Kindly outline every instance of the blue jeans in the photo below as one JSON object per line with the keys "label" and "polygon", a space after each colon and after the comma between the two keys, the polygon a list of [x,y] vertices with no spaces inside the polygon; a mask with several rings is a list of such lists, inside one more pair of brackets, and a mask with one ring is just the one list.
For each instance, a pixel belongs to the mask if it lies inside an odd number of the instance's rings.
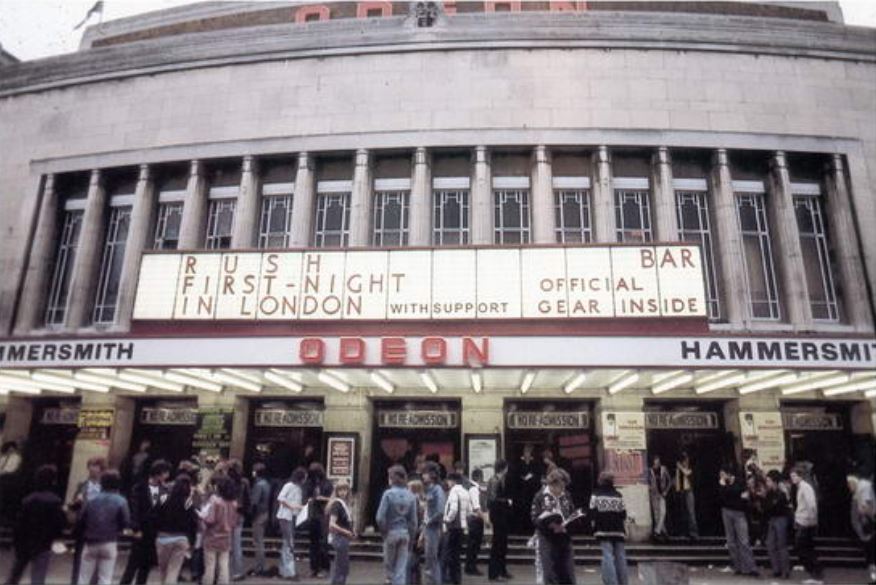
{"label": "blue jeans", "polygon": [[599,540],[602,552],[601,565],[601,572],[604,585],[628,585],[628,573],[625,549],[625,543],[621,540]]}
{"label": "blue jeans", "polygon": [[424,530],[424,563],[425,583],[428,585],[442,585],[442,578],[440,556],[441,530],[440,526],[430,527],[427,526]]}
{"label": "blue jeans", "polygon": [[331,571],[331,585],[345,585],[349,572],[349,547],[350,541],[347,537],[336,534],[332,536],[332,546],[335,552],[334,561]]}
{"label": "blue jeans", "polygon": [[789,519],[786,515],[770,518],[767,531],[766,544],[772,571],[775,576],[782,576],[790,574],[791,567],[788,540]]}
{"label": "blue jeans", "polygon": [[280,576],[285,578],[296,577],[296,571],[294,553],[294,542],[295,520],[281,520],[279,521],[282,535],[281,558],[279,566]]}
{"label": "blue jeans", "polygon": [[232,544],[230,564],[230,571],[233,578],[244,574],[244,563],[242,545],[243,517],[240,515],[238,523],[233,530],[232,537]]}
{"label": "blue jeans", "polygon": [[410,542],[410,533],[405,529],[400,530],[392,530],[385,536],[383,549],[384,565],[387,579],[393,585],[405,585],[407,582],[408,560],[408,554]]}
{"label": "blue jeans", "polygon": [[725,533],[726,543],[732,566],[737,571],[746,574],[757,572],[757,567],[754,561],[749,539],[748,523],[745,512],[726,508],[722,508],[722,517]]}

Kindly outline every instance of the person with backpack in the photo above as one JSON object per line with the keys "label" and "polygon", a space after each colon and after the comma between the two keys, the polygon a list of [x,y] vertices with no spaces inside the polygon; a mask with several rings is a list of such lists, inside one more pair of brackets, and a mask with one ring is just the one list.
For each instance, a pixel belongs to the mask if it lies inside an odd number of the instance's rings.
{"label": "person with backpack", "polygon": [[77,523],[76,532],[84,543],[78,579],[79,583],[91,583],[96,573],[98,585],[108,585],[113,582],[114,573],[118,551],[117,546],[121,535],[129,526],[131,519],[128,503],[119,493],[122,483],[120,474],[114,470],[108,470],[101,475],[101,492],[89,501],[84,507]]}
{"label": "person with backpack", "polygon": [[614,485],[614,476],[611,472],[603,471],[599,476],[596,488],[591,496],[589,507],[594,536],[599,543],[602,552],[601,571],[604,585],[625,585],[629,583],[628,570],[625,551],[625,523],[627,515],[623,497]]}

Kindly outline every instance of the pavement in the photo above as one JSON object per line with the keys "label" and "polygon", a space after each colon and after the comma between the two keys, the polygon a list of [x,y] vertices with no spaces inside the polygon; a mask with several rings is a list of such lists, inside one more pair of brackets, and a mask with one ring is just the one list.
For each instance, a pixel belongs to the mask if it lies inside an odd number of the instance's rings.
{"label": "pavement", "polygon": [[[789,581],[766,577],[759,579],[735,576],[725,567],[709,567],[691,566],[690,571],[690,585],[729,585],[741,584],[784,585],[803,582],[808,576],[801,570],[796,570]],[[373,561],[353,561],[351,565],[351,571],[348,583],[352,585],[368,585],[385,583],[381,564]],[[867,584],[867,571],[863,568],[828,568],[825,572],[825,584],[862,585]],[[72,555],[68,553],[54,556],[50,567],[48,583],[66,584],[70,582]],[[578,585],[596,585],[602,583],[598,565],[577,565],[576,572]],[[514,578],[505,585],[532,584],[535,580],[533,566],[509,565],[509,569]],[[8,549],[0,551],[0,581],[8,578],[12,563],[12,552]],[[485,576],[480,577],[464,575],[462,585],[477,585],[490,583]],[[266,579],[252,577],[241,582],[247,584],[266,583],[284,583],[282,579]],[[644,583],[638,573],[637,567],[630,566],[631,585],[640,585]],[[117,561],[115,583],[120,578],[127,556],[123,553]],[[301,584],[327,585],[330,580],[301,578]],[[149,583],[160,583],[157,568],[150,573]],[[29,583],[29,573],[26,572],[22,583]],[[299,563],[299,569],[306,573],[305,563]]]}

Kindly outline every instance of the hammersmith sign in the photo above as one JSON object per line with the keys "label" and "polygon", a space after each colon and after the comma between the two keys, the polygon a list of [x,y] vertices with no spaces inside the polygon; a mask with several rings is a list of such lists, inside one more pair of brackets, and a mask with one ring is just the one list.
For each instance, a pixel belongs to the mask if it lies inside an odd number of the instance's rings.
{"label": "hammersmith sign", "polygon": [[664,246],[596,246],[476,249],[313,251],[145,254],[142,261],[133,318],[137,320],[246,320],[250,321],[339,320],[568,319],[627,317],[706,317],[702,265],[698,246],[668,245]]}

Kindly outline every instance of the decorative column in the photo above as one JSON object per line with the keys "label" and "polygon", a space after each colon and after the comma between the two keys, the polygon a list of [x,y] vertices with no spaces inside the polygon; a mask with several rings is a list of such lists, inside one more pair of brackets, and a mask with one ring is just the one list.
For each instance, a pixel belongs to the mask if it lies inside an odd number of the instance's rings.
{"label": "decorative column", "polygon": [[842,285],[843,308],[848,322],[858,330],[871,332],[873,328],[873,317],[871,312],[861,254],[856,234],[855,223],[851,210],[851,201],[846,179],[843,158],[841,154],[834,154],[828,166],[826,185],[825,212],[829,222],[829,234],[834,251],[839,274],[834,276],[839,278]]}
{"label": "decorative column", "polygon": [[611,181],[610,153],[607,146],[599,146],[592,159],[594,179],[592,183],[593,225],[594,242],[601,243],[611,243],[617,241],[614,196]]}
{"label": "decorative column", "polygon": [[426,148],[419,147],[415,150],[410,197],[409,217],[410,234],[409,241],[411,246],[427,246],[431,244],[432,190],[429,154]]}
{"label": "decorative column", "polygon": [[243,158],[241,174],[240,187],[235,210],[231,249],[245,249],[257,247],[257,243],[259,216],[259,194],[257,160],[252,155],[248,155]]}
{"label": "decorative column", "polygon": [[471,243],[476,245],[493,244],[493,201],[489,150],[484,146],[476,146],[474,153],[474,177],[471,187]]}
{"label": "decorative column", "polygon": [[192,160],[190,166],[190,175],[188,181],[181,222],[179,244],[179,250],[191,250],[203,247],[207,215],[207,188],[203,165],[200,160]]}
{"label": "decorative column", "polygon": [[143,251],[149,246],[150,230],[152,226],[155,209],[155,189],[150,167],[144,164],[140,166],[139,173],[131,215],[129,230],[125,247],[122,271],[120,279],[118,303],[116,313],[116,321],[119,327],[126,331],[130,326],[140,265]]}
{"label": "decorative column", "polygon": [[313,229],[312,224],[314,216],[315,183],[313,159],[307,152],[300,152],[298,158],[298,163],[295,182],[293,201],[291,247],[305,247],[309,245]]}
{"label": "decorative column", "polygon": [[73,329],[88,325],[91,321],[90,314],[93,304],[102,255],[106,218],[107,200],[100,170],[94,169],[91,173],[84,214],[74,262],[66,326]]}
{"label": "decorative column", "polygon": [[727,153],[726,149],[717,149],[713,156],[712,181],[717,248],[719,253],[720,281],[724,284],[721,288],[723,295],[724,318],[735,328],[741,328],[751,320],[751,307],[746,283],[741,231],[738,223],[735,196],[733,190]]}
{"label": "decorative column", "polygon": [[768,199],[769,214],[772,218],[771,229],[776,235],[777,249],[775,255],[781,279],[781,288],[784,292],[785,308],[788,321],[794,326],[795,330],[812,330],[813,322],[806,278],[789,174],[785,154],[781,151],[776,151],[770,162],[770,191]]}
{"label": "decorative column", "polygon": [[350,231],[350,247],[364,247],[370,245],[371,239],[371,219],[373,203],[372,199],[372,183],[371,158],[368,150],[362,149],[356,151],[351,198]]}
{"label": "decorative column", "polygon": [[49,288],[54,255],[57,244],[59,205],[58,194],[55,188],[55,175],[49,174],[45,178],[42,188],[42,194],[32,248],[26,269],[24,284],[20,298],[18,315],[15,327],[16,333],[23,334],[42,326],[43,322],[47,292]]}
{"label": "decorative column", "polygon": [[533,244],[547,244],[556,242],[554,226],[555,221],[554,216],[552,174],[552,164],[550,152],[544,145],[538,145],[533,152],[531,179],[532,189],[532,214]]}
{"label": "decorative column", "polygon": [[669,151],[667,147],[659,147],[652,157],[652,180],[654,199],[653,205],[655,222],[655,238],[657,242],[669,242],[678,240],[678,221],[676,212],[675,195],[672,182],[673,178]]}

